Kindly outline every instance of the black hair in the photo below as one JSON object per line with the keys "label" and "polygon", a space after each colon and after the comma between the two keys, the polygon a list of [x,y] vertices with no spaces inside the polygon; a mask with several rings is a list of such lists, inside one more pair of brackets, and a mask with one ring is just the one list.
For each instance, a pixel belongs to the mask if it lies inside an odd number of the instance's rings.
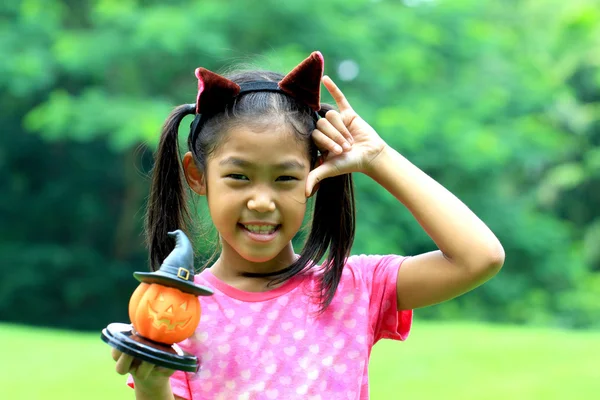
{"label": "black hair", "polygon": [[[328,254],[323,263],[318,292],[321,312],[330,304],[337,289],[347,257],[349,256],[355,233],[355,207],[353,181],[350,173],[322,180],[316,194],[310,231],[299,257],[291,266],[271,274],[257,274],[247,273],[246,276],[271,276],[273,283],[280,283],[315,266]],[[172,249],[171,239],[167,237],[168,232],[180,229],[189,234],[192,228],[178,146],[178,129],[183,117],[195,113],[195,104],[185,104],[175,108],[165,122],[156,154],[146,218],[146,233],[151,270],[157,270]],[[224,109],[213,115],[202,117],[204,121],[193,144],[191,131],[188,137],[188,147],[192,154],[197,167],[205,172],[208,158],[218,146],[226,131],[234,126],[272,123],[277,120],[287,124],[301,141],[306,142],[312,165],[316,164],[318,152],[311,138],[315,125],[314,112],[306,105],[298,102],[288,95],[277,92],[251,92],[238,97]],[[265,71],[252,71],[229,75],[228,79],[238,84],[254,81],[280,81],[283,75]],[[322,103],[320,114],[323,115],[334,107]]]}

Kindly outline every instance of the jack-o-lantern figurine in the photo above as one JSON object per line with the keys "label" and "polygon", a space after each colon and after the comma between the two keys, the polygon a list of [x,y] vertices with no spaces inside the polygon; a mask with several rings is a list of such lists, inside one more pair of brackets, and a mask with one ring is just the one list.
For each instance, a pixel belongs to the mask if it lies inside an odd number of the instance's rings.
{"label": "jack-o-lantern figurine", "polygon": [[129,307],[129,315],[132,325],[117,323],[109,324],[102,332],[102,338],[105,342],[123,352],[146,361],[168,368],[191,372],[198,371],[198,361],[196,357],[181,350],[175,343],[180,342],[192,336],[200,320],[201,308],[197,296],[208,296],[214,293],[208,288],[194,284],[193,253],[191,243],[182,231],[178,230],[168,234],[176,240],[176,247],[163,262],[159,270],[154,272],[135,272],[134,277],[141,282],[130,298]]}

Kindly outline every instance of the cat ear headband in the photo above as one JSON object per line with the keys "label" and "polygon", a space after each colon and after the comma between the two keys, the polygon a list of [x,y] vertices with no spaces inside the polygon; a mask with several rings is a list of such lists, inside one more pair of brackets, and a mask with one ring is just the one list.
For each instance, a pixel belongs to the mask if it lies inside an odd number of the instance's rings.
{"label": "cat ear headband", "polygon": [[320,110],[320,89],[324,68],[324,60],[321,52],[315,51],[289,73],[280,82],[264,81],[256,81],[245,83],[239,85],[223,77],[204,68],[197,68],[195,74],[198,79],[198,93],[196,101],[196,116],[191,126],[192,138],[191,143],[194,143],[199,133],[202,115],[211,115],[223,109],[237,97],[243,94],[251,92],[278,92],[286,94],[307,105],[315,112],[315,118],[319,118],[316,113]]}

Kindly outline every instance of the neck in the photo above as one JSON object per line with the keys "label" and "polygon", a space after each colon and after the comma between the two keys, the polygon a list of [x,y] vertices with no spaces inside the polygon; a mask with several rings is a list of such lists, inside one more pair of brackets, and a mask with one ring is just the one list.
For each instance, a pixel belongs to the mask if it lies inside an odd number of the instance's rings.
{"label": "neck", "polygon": [[287,268],[297,259],[293,249],[291,242],[276,256],[270,260],[262,261],[252,261],[244,258],[232,248],[223,241],[223,248],[220,256],[211,268],[211,271],[217,278],[226,283],[241,290],[250,291],[262,291],[272,289],[280,285],[271,285],[267,286],[272,280],[275,273]]}

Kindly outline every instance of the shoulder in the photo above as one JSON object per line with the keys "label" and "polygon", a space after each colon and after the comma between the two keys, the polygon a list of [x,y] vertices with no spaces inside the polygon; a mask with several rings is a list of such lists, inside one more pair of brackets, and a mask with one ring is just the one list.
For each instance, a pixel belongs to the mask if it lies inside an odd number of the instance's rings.
{"label": "shoulder", "polygon": [[371,274],[379,270],[384,270],[390,268],[398,269],[402,263],[407,257],[399,255],[387,254],[389,255],[369,255],[362,254],[358,255],[354,255],[349,257],[344,268],[350,271],[354,271],[361,274]]}
{"label": "shoulder", "polygon": [[204,268],[199,272],[195,274],[194,279],[196,283],[201,282],[205,283],[209,283],[210,278],[208,277],[212,275],[210,272],[209,268]]}
{"label": "shoulder", "polygon": [[369,292],[377,292],[380,290],[385,290],[395,288],[399,270],[403,262],[407,257],[392,254],[384,255],[368,255],[362,254],[349,257],[344,269],[341,280],[344,284],[352,283],[351,288],[363,287]]}
{"label": "shoulder", "polygon": [[[397,275],[398,270],[404,260],[408,258],[404,256],[391,254],[385,255],[371,255],[361,254],[348,257],[344,265],[342,275],[340,278],[340,284],[352,282],[356,285],[365,283],[370,284],[374,279],[378,281],[378,277],[385,278],[391,277]],[[319,286],[323,271],[321,264],[304,273],[305,278],[304,283],[313,287]]]}
{"label": "shoulder", "polygon": [[359,263],[364,264],[373,264],[384,263],[392,261],[401,260],[407,257],[395,254],[378,255],[377,254],[361,254],[357,255],[351,255],[347,260],[347,264],[355,264]]}

